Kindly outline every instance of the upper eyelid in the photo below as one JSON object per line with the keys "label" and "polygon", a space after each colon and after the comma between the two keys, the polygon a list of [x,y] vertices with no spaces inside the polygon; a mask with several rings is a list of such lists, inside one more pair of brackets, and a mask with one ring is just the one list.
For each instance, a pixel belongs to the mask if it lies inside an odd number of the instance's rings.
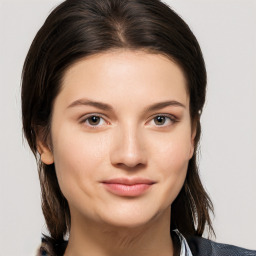
{"label": "upper eyelid", "polygon": [[166,117],[170,116],[175,117],[173,114],[167,113],[158,113],[153,115],[154,116],[168,116]]}
{"label": "upper eyelid", "polygon": [[149,117],[149,121],[150,120],[158,116],[170,117],[168,118],[176,120],[178,119],[175,115],[167,113],[157,113],[159,114],[155,114]]}
{"label": "upper eyelid", "polygon": [[87,113],[89,114],[85,114],[80,117],[82,118],[78,118],[84,120],[89,118],[93,116],[101,117],[101,118],[105,119],[106,117],[106,115],[98,113]]}
{"label": "upper eyelid", "polygon": [[[107,118],[108,120],[108,117],[104,114],[99,113],[95,112],[96,113],[90,113],[82,115],[80,119],[86,119],[91,117],[94,116],[102,117],[103,119]],[[168,113],[157,113],[155,114],[154,114],[147,118],[147,119],[151,119],[157,116],[164,116],[169,117],[174,119],[178,119],[177,118],[175,115]]]}

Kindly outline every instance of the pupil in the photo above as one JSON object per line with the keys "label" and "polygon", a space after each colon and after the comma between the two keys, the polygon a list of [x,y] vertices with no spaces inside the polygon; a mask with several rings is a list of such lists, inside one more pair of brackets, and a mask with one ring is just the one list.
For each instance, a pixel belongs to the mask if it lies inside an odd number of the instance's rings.
{"label": "pupil", "polygon": [[100,118],[96,116],[92,116],[89,120],[90,124],[94,125],[99,123],[100,119]]}
{"label": "pupil", "polygon": [[158,125],[164,124],[165,120],[165,117],[163,116],[159,116],[155,118],[155,123]]}

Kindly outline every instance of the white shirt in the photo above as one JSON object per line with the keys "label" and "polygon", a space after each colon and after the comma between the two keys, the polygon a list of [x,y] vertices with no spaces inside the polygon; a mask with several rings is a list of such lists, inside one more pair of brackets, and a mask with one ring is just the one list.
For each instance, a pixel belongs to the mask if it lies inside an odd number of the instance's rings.
{"label": "white shirt", "polygon": [[180,256],[193,256],[191,251],[186,240],[182,234],[181,234],[177,229],[173,231],[178,235],[181,245]]}

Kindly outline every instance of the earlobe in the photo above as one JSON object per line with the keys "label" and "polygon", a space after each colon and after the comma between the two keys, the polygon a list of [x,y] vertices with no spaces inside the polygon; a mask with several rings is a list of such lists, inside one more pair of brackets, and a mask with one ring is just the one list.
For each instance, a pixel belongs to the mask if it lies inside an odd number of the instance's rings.
{"label": "earlobe", "polygon": [[189,158],[190,160],[193,156],[194,152],[194,144],[191,144],[190,153]]}
{"label": "earlobe", "polygon": [[191,159],[193,157],[195,145],[196,130],[194,127],[191,138],[191,140],[190,156],[188,157]]}
{"label": "earlobe", "polygon": [[37,142],[37,149],[40,155],[41,160],[44,164],[49,165],[54,163],[54,159],[53,154],[49,147],[46,144],[39,140]]}

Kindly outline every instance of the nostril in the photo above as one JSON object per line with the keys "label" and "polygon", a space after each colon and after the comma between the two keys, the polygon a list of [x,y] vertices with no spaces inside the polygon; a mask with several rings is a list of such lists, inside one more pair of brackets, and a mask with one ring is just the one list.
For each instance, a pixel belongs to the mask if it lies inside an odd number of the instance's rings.
{"label": "nostril", "polygon": [[133,165],[130,164],[130,165],[122,163],[119,163],[115,164],[115,167],[120,168],[118,169],[122,169],[129,172],[134,172],[144,169],[146,166],[146,164],[140,163]]}

